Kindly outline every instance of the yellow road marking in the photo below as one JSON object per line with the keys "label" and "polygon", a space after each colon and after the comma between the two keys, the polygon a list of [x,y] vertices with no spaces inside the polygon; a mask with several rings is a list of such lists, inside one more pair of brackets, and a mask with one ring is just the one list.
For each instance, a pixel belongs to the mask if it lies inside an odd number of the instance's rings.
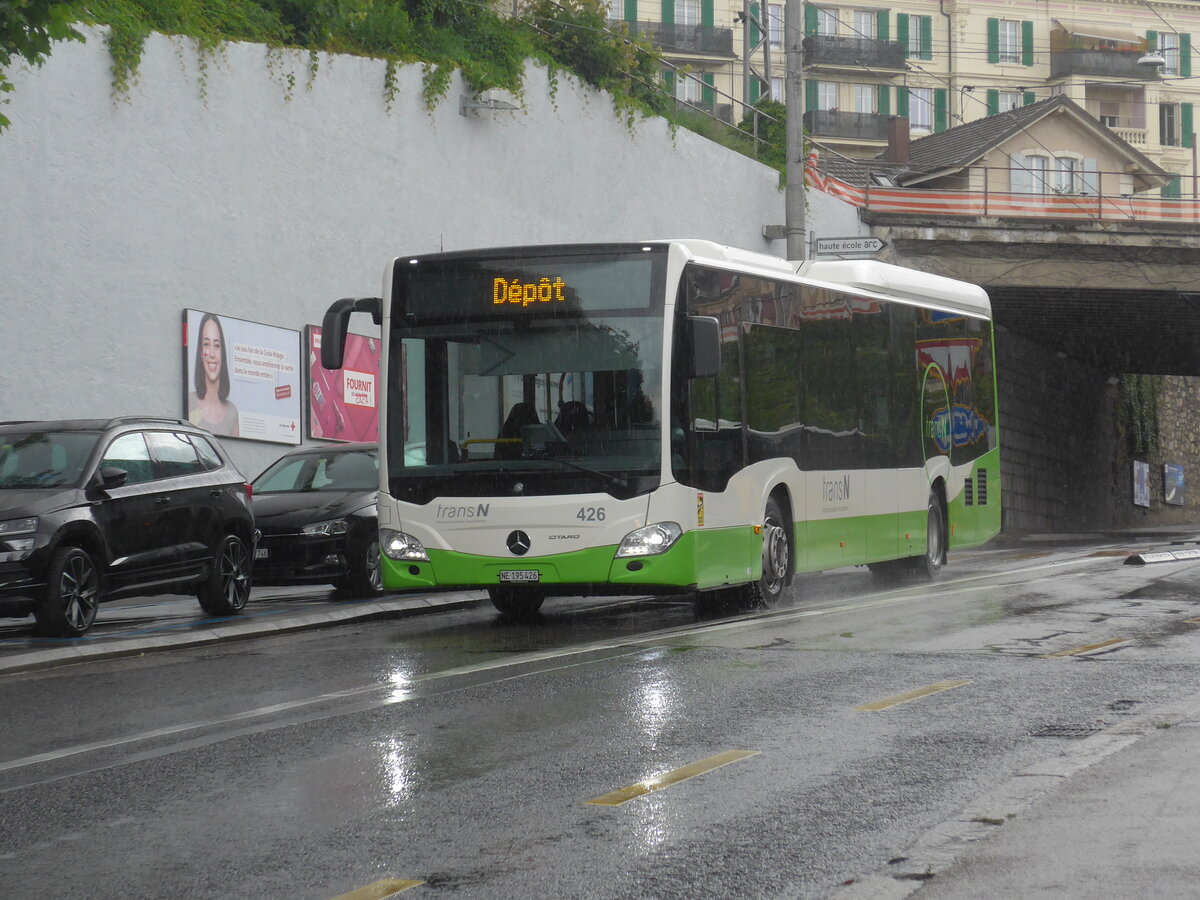
{"label": "yellow road marking", "polygon": [[585,801],[586,805],[617,806],[643,795],[681,782],[737,761],[758,755],[759,751],[730,750],[704,759],[598,797]]}
{"label": "yellow road marking", "polygon": [[1116,638],[1080,646],[1043,655],[1043,658],[1057,658],[1084,654],[1098,649],[1128,642],[1130,639],[1120,638]]}
{"label": "yellow road marking", "polygon": [[408,889],[426,883],[421,880],[384,879],[338,896],[333,900],[381,900]]}
{"label": "yellow road marking", "polygon": [[969,681],[947,680],[899,694],[877,701],[854,707],[859,711],[879,711],[937,693],[959,687],[970,683]]}

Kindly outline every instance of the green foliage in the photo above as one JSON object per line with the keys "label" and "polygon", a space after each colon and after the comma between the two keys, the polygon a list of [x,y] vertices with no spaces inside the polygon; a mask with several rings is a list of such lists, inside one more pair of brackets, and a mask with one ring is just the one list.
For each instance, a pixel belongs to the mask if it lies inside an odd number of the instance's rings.
{"label": "green foliage", "polygon": [[773,167],[782,172],[786,172],[787,143],[786,107],[778,101],[762,100],[754,107],[760,115],[755,116],[754,112],[748,113],[739,126],[741,130],[757,137],[766,143],[758,144],[757,158],[764,163]]}
{"label": "green foliage", "polygon": [[1165,378],[1160,375],[1142,375],[1134,374],[1120,376],[1118,405],[1119,429],[1124,434],[1127,452],[1131,458],[1153,461],[1160,451],[1159,401]]}
{"label": "green foliage", "polygon": [[[70,25],[76,18],[70,4],[48,0],[0,0],[0,93],[10,93],[14,89],[4,70],[16,60],[21,59],[33,65],[41,65],[49,54],[53,43],[62,40],[83,40],[82,35]],[[0,113],[0,131],[4,130],[11,122]]]}

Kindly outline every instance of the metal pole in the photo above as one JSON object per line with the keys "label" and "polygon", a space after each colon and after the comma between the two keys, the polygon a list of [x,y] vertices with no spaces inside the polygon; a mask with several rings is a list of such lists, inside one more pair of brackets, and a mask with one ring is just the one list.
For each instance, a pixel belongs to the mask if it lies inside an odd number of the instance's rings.
{"label": "metal pole", "polygon": [[784,30],[786,84],[785,91],[786,125],[786,182],[785,201],[786,257],[790,260],[802,260],[806,258],[807,226],[804,176],[805,164],[803,117],[805,92],[803,73],[803,55],[804,21],[803,0],[786,0]]}
{"label": "metal pole", "polygon": [[743,0],[742,24],[743,28],[742,55],[743,60],[742,87],[742,98],[743,110],[742,119],[746,116],[750,108],[751,49],[751,33],[750,0]]}
{"label": "metal pole", "polygon": [[760,9],[762,31],[763,59],[764,72],[763,77],[766,85],[765,96],[771,100],[778,100],[773,94],[771,88],[770,26],[771,24],[769,0],[761,0]]}

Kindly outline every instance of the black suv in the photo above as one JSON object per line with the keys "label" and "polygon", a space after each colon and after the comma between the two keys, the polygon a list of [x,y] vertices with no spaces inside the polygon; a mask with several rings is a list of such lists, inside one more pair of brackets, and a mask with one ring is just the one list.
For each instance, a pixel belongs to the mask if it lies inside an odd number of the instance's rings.
{"label": "black suv", "polygon": [[78,636],[92,627],[99,602],[126,596],[165,593],[196,593],[202,608],[211,615],[230,615],[244,608],[249,594],[255,528],[249,501],[250,487],[209,433],[182,420],[139,417],[109,419],[0,423],[0,615],[35,615],[39,633],[52,636]]}

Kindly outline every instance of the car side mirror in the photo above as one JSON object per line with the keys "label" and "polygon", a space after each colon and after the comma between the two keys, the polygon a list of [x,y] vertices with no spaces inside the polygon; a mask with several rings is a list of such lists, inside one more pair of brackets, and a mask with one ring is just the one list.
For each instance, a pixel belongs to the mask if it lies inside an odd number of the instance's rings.
{"label": "car side mirror", "polygon": [[102,466],[98,472],[97,477],[97,486],[104,490],[109,490],[123,485],[129,476],[127,470],[113,466]]}
{"label": "car side mirror", "polygon": [[371,314],[374,324],[379,325],[382,321],[382,300],[378,298],[344,298],[333,302],[323,316],[321,339],[321,363],[324,368],[332,370],[341,369],[343,362],[345,343],[351,314],[355,312],[366,312]]}
{"label": "car side mirror", "polygon": [[691,354],[688,372],[690,378],[707,378],[719,375],[721,368],[721,342],[720,323],[715,317],[703,316],[688,316],[687,321]]}

